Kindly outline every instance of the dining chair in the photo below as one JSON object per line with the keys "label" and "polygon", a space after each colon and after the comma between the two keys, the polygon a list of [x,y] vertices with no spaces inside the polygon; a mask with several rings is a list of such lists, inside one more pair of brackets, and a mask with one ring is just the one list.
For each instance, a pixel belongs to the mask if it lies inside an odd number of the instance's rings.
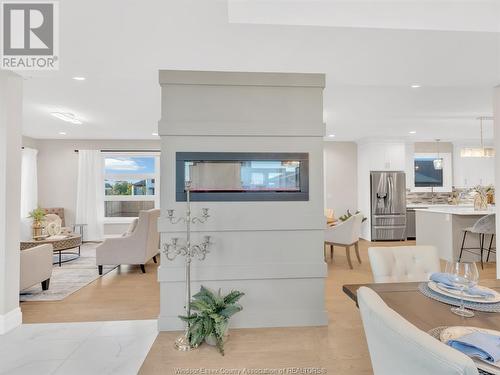
{"label": "dining chair", "polygon": [[430,275],[436,272],[440,272],[440,263],[437,249],[433,246],[399,246],[395,247],[369,247],[368,254],[374,280],[375,283],[402,282],[413,282],[429,280]]}
{"label": "dining chair", "polygon": [[472,359],[458,351],[446,345],[415,326],[387,306],[377,293],[367,287],[361,287],[357,292],[357,297],[373,369],[374,375],[417,375],[428,374],[451,375],[479,375],[478,371]]}
{"label": "dining chair", "polygon": [[350,248],[354,245],[356,257],[360,265],[361,263],[361,259],[359,253],[359,240],[361,232],[361,226],[363,219],[363,213],[359,213],[352,216],[348,219],[334,226],[328,226],[325,230],[325,244],[330,246],[331,257],[333,261],[334,246],[338,246],[345,247],[347,259],[350,269],[353,269],[350,254]]}
{"label": "dining chair", "polygon": [[[479,257],[480,255],[481,268],[484,269],[483,259],[483,255],[485,248],[485,239],[489,234],[490,238],[486,262],[490,261],[489,260],[490,254],[492,252],[496,253],[496,249],[492,249],[493,241],[496,232],[495,215],[494,213],[483,216],[478,220],[477,220],[472,227],[465,228],[464,230],[459,258],[460,263],[462,256],[464,250],[473,253],[471,250],[480,250]],[[473,234],[477,234],[479,237],[479,248],[469,247],[465,247],[466,239],[468,233]]]}

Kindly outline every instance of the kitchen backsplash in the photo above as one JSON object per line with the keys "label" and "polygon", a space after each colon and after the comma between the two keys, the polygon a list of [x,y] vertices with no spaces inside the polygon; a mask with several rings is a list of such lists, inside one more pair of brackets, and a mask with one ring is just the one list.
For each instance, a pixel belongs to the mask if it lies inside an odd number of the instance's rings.
{"label": "kitchen backsplash", "polygon": [[[438,192],[433,193],[429,192],[407,192],[407,204],[448,204],[451,197],[452,193]],[[454,191],[458,193],[461,197],[460,202],[462,204],[473,203],[474,193],[466,189],[456,189],[455,187]]]}

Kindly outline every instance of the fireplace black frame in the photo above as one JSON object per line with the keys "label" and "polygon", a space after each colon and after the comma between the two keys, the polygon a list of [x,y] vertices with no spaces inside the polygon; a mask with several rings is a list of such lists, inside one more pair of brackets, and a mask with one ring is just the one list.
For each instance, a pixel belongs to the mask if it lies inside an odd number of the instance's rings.
{"label": "fireplace black frame", "polygon": [[299,181],[300,191],[291,192],[285,191],[261,191],[257,192],[253,191],[217,192],[191,192],[191,201],[309,201],[309,153],[278,153],[256,152],[176,152],[176,202],[186,201],[185,182],[185,162],[192,161],[289,161],[300,161],[300,166]]}

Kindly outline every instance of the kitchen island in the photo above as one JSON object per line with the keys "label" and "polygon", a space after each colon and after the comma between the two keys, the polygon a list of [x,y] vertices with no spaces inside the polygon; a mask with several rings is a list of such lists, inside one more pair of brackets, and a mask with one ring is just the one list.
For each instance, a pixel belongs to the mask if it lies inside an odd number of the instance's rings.
{"label": "kitchen island", "polygon": [[[471,226],[481,217],[491,213],[495,213],[495,207],[488,207],[488,210],[475,211],[472,206],[430,206],[425,209],[415,209],[416,215],[416,241],[417,245],[434,245],[438,250],[440,258],[447,261],[454,261],[458,260],[462,243],[464,229]],[[465,247],[479,247],[479,236],[476,234],[468,234]],[[480,256],[469,252],[463,252],[462,260],[467,261],[480,261]],[[489,243],[489,236],[485,241],[485,248]],[[473,250],[479,254],[479,250]],[[493,261],[496,257],[490,257]]]}

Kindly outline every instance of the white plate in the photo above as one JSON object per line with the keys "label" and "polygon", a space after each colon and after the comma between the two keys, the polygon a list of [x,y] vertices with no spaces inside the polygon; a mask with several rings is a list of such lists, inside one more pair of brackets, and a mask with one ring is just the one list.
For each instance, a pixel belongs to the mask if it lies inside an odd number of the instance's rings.
{"label": "white plate", "polygon": [[[476,286],[479,288],[493,292],[495,296],[489,299],[483,298],[479,298],[475,296],[473,297],[469,297],[465,294],[463,300],[465,301],[480,303],[496,303],[500,302],[500,294],[494,290],[481,286]],[[432,290],[443,295],[459,300],[460,298],[460,294],[452,293],[451,291],[442,289],[433,281],[428,281],[428,287]],[[455,292],[457,291],[452,291]]]}
{"label": "white plate", "polygon": [[[443,330],[440,335],[440,341],[444,343],[450,340],[456,339],[465,335],[475,332],[482,332],[486,333],[500,336],[500,332],[498,331],[492,330],[473,327],[453,326],[455,327],[449,327]],[[478,368],[496,375],[500,375],[500,362],[492,363],[474,357],[473,360]]]}
{"label": "white plate", "polygon": [[[461,295],[461,291],[456,289],[447,288],[445,285],[438,283],[436,283],[436,285],[440,290],[451,293],[451,294],[456,295],[459,299]],[[485,299],[485,297],[480,295],[475,295],[469,294],[466,292],[465,291],[464,295],[469,298],[480,299]]]}

